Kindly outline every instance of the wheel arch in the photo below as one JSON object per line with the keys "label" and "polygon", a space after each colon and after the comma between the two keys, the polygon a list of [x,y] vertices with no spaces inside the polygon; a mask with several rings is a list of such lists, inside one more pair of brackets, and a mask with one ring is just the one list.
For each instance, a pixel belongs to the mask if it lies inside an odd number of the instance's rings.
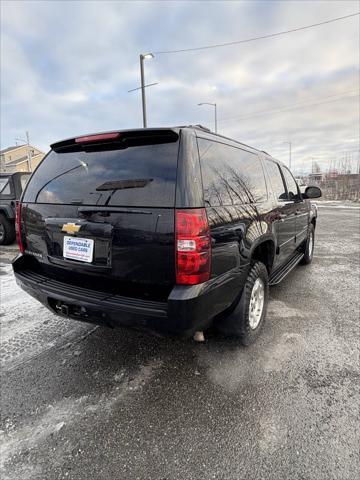
{"label": "wheel arch", "polygon": [[252,262],[256,261],[260,261],[266,266],[268,273],[270,273],[274,262],[275,257],[275,253],[276,247],[274,238],[271,236],[266,236],[258,240],[252,247],[250,254],[250,259]]}
{"label": "wheel arch", "polygon": [[7,205],[0,205],[0,214],[2,214],[9,220],[13,220],[14,218],[14,213],[11,207]]}

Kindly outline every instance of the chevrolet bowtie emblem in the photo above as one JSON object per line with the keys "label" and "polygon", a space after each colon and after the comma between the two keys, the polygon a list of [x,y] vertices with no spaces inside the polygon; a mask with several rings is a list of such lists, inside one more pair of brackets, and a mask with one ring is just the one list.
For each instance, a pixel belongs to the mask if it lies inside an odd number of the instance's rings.
{"label": "chevrolet bowtie emblem", "polygon": [[78,225],[74,223],[67,223],[62,226],[62,231],[67,233],[69,234],[73,234],[79,231],[81,227],[81,225]]}

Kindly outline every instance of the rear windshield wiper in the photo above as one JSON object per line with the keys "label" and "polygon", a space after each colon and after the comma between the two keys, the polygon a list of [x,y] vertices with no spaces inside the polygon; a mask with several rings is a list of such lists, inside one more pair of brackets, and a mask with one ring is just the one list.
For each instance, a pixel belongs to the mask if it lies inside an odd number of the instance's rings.
{"label": "rear windshield wiper", "polygon": [[101,186],[96,187],[96,191],[112,191],[124,189],[135,188],[142,188],[149,184],[154,179],[151,178],[147,179],[132,179],[122,180],[108,181],[100,185]]}

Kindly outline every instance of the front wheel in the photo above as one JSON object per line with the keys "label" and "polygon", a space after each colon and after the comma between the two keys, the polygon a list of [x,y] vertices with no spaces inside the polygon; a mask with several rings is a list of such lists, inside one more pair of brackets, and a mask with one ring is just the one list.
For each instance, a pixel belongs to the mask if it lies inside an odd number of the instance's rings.
{"label": "front wheel", "polygon": [[314,247],[315,233],[314,225],[312,223],[309,227],[307,239],[306,239],[304,247],[304,256],[302,259],[301,263],[304,264],[309,264],[312,262],[313,256]]}
{"label": "front wheel", "polygon": [[240,338],[241,343],[246,346],[254,342],[259,336],[265,320],[269,294],[268,273],[264,263],[257,262],[252,265],[248,275],[238,304],[234,310],[229,316],[218,323],[218,327],[223,333]]}

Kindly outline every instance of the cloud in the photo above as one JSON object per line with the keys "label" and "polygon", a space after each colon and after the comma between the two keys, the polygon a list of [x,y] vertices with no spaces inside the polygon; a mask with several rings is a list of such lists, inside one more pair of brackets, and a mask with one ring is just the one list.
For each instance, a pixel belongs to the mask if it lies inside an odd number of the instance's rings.
{"label": "cloud", "polygon": [[[2,69],[1,80],[1,134],[2,148],[11,144],[28,129],[33,143],[46,150],[53,141],[84,133],[142,126],[140,91],[126,93],[139,85],[139,53],[221,43],[289,29],[352,13],[358,10],[358,1],[266,2],[191,2],[191,9],[187,1],[167,2],[123,2],[101,1],[74,2],[2,1],[1,6],[2,41],[1,46]],[[284,142],[291,141],[293,146],[293,162],[295,171],[308,170],[314,157],[325,169],[331,159],[349,151],[356,166],[359,135],[359,97],[346,97],[320,104],[322,98],[359,89],[359,26],[358,17],[279,37],[230,47],[186,53],[159,55],[145,63],[146,83],[160,82],[146,90],[149,126],[202,123],[213,128],[213,111],[211,107],[197,107],[198,102],[214,102],[218,104],[219,132],[266,150],[286,162],[289,148]],[[273,110],[273,112],[250,116],[254,112]],[[300,103],[309,104],[300,108],[288,109]]]}

